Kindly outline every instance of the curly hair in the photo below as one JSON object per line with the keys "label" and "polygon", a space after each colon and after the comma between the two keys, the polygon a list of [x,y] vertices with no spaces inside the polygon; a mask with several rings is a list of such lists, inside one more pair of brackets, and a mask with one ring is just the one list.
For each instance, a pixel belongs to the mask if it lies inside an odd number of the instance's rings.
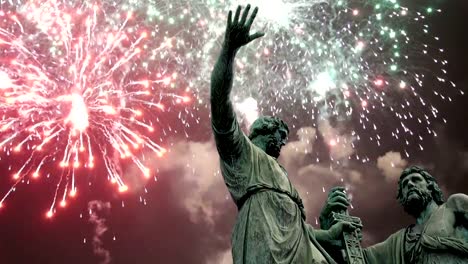
{"label": "curly hair", "polygon": [[288,133],[289,135],[289,129],[286,123],[277,117],[266,116],[262,116],[255,120],[253,124],[251,125],[250,130],[249,139],[251,140],[260,135],[267,135],[272,133],[276,130],[280,128],[284,128]]}
{"label": "curly hair", "polygon": [[400,203],[401,204],[403,200],[402,187],[402,182],[404,178],[411,174],[416,173],[417,173],[424,177],[424,178],[428,184],[428,188],[431,192],[431,194],[432,198],[437,205],[440,205],[444,203],[444,200],[443,193],[440,188],[436,180],[428,171],[421,167],[417,166],[412,166],[403,170],[400,177],[398,182],[398,186],[397,199]]}

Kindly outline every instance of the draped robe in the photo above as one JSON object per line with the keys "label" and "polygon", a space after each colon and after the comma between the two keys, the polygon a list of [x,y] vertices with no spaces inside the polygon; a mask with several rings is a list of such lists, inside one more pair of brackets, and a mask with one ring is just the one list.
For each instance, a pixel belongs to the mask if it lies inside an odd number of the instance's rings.
{"label": "draped robe", "polygon": [[468,214],[468,196],[463,194],[456,194],[448,198],[447,202],[439,206],[436,210],[432,212],[427,221],[422,227],[422,231],[419,233],[412,232],[414,226],[407,227],[394,233],[385,241],[365,249],[364,250],[364,255],[368,264],[455,264],[468,264],[468,233],[466,227],[457,223],[456,218],[457,213],[465,222]]}
{"label": "draped robe", "polygon": [[285,170],[275,159],[253,144],[241,130],[234,117],[231,128],[227,131],[219,131],[213,126],[216,144],[220,157],[220,169],[227,187],[239,210],[231,239],[234,264],[277,264],[295,263],[299,264],[326,263],[335,263],[333,259],[326,253],[316,240],[313,234],[312,227],[305,222],[305,215],[301,200],[298,193],[288,178]]}

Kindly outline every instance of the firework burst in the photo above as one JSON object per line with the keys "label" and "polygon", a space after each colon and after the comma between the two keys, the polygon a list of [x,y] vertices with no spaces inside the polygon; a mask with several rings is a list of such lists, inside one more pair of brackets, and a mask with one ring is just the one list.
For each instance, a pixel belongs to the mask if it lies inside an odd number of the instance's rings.
{"label": "firework burst", "polygon": [[171,89],[177,78],[177,72],[160,71],[145,64],[143,56],[151,52],[167,52],[171,48],[166,38],[148,51],[148,41],[159,42],[149,36],[150,31],[134,22],[133,12],[108,12],[109,7],[102,3],[90,2],[74,5],[59,1],[31,1],[23,5],[12,6],[1,12],[0,51],[2,59],[0,63],[0,132],[0,146],[7,155],[25,151],[30,154],[18,170],[12,172],[15,183],[1,200],[1,205],[20,182],[26,179],[39,177],[44,167],[51,162],[60,168],[59,181],[53,202],[47,213],[48,218],[52,216],[58,199],[63,207],[68,196],[75,196],[77,192],[75,177],[81,168],[93,169],[97,161],[106,169],[109,180],[118,186],[118,190],[122,192],[128,189],[123,179],[119,163],[121,159],[129,159],[138,167],[144,177],[151,177],[151,172],[138,157],[139,150],[144,148],[162,156],[166,150],[151,136],[159,124],[155,120],[164,112],[166,104],[172,105],[190,102],[190,98]]}
{"label": "firework burst", "polygon": [[[415,3],[408,3],[410,7],[403,6],[400,0],[330,0],[302,1],[276,0],[271,1],[211,1],[204,15],[208,28],[204,34],[209,36],[203,50],[212,51],[222,40],[227,10],[233,10],[238,4],[245,5],[249,2],[260,7],[253,31],[258,30],[265,32],[265,36],[242,48],[236,61],[235,99],[239,101],[257,100],[259,113],[281,115],[292,125],[319,127],[322,122],[331,123],[337,128],[334,136],[328,135],[331,148],[351,144],[355,150],[357,142],[373,143],[378,147],[390,141],[393,149],[400,151],[409,157],[414,144],[422,151],[426,139],[436,136],[433,124],[447,122],[443,114],[438,111],[437,106],[451,101],[454,96],[461,93],[447,77],[447,63],[443,49],[439,48],[439,38],[431,33],[429,17],[442,11]],[[208,58],[204,72],[198,80],[204,82],[214,62],[213,54],[207,53],[200,56]],[[361,156],[348,157],[366,162],[370,159],[364,151]],[[350,140],[342,141],[340,133],[350,135]]]}
{"label": "firework burst", "polygon": [[[157,133],[169,134],[160,120],[171,110],[182,125],[187,128],[192,120],[199,121],[196,112],[207,108],[210,74],[221,45],[228,11],[247,3],[260,7],[253,29],[266,32],[265,36],[243,48],[237,58],[234,100],[240,111],[252,121],[257,113],[281,115],[293,127],[301,126],[324,127],[333,132],[323,136],[332,150],[342,145],[355,149],[357,142],[369,142],[380,147],[384,142],[409,156],[414,143],[422,150],[426,138],[436,136],[432,123],[446,121],[434,101],[449,102],[456,91],[447,76],[444,50],[439,48],[438,38],[432,35],[427,18],[440,10],[412,3],[407,8],[398,0],[267,0],[238,1],[222,0],[78,1],[49,0],[45,1],[19,1],[0,4],[0,145],[6,156],[21,155],[14,152],[29,154],[17,169],[10,166],[14,183],[0,203],[0,207],[18,184],[47,172],[50,162],[60,169],[55,197],[47,215],[52,216],[57,203],[64,204],[68,195],[74,196],[77,191],[75,174],[98,165],[106,169],[109,180],[117,184],[119,191],[127,190],[120,166],[121,160],[131,160],[146,178],[152,174],[138,157],[143,149],[162,155],[165,151]],[[370,161],[365,152],[349,151],[354,156],[332,157],[333,162],[353,158],[365,162]],[[191,108],[184,107],[193,94],[197,98]]]}

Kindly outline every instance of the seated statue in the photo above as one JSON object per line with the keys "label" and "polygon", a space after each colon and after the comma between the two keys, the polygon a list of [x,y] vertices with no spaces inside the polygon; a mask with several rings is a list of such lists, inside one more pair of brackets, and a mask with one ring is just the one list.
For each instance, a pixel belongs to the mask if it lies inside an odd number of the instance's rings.
{"label": "seated statue", "polygon": [[[398,183],[397,199],[407,213],[415,218],[415,223],[392,234],[384,241],[363,250],[366,263],[371,264],[456,264],[468,263],[468,196],[460,193],[452,195],[444,202],[443,194],[434,177],[424,169],[417,166],[413,166],[403,170]],[[333,188],[320,216],[322,229],[328,228],[331,212],[346,209],[349,204],[347,197],[342,188]]]}

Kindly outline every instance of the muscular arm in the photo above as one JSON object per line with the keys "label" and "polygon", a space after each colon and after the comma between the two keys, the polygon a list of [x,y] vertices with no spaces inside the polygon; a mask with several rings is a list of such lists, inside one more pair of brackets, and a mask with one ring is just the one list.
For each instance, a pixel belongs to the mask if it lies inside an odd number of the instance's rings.
{"label": "muscular arm", "polygon": [[212,125],[217,131],[221,133],[229,131],[232,129],[232,125],[235,121],[235,115],[232,104],[230,100],[230,93],[232,89],[233,77],[233,65],[236,51],[230,50],[227,44],[223,44],[220,55],[214,67],[211,77],[211,92],[210,97],[211,103]]}
{"label": "muscular arm", "polygon": [[363,250],[364,257],[367,264],[398,264],[407,263],[404,258],[405,258],[404,246],[405,240],[405,229],[402,229],[391,235],[384,241],[364,249]]}
{"label": "muscular arm", "polygon": [[230,93],[232,89],[233,77],[234,76],[233,69],[234,60],[236,52],[229,48],[226,42],[221,49],[221,53],[216,63],[211,76],[211,90],[210,99],[211,103],[212,125],[214,131],[215,139],[219,154],[224,161],[229,157],[232,159],[236,158],[239,154],[239,149],[236,145],[241,141],[240,137],[242,133],[233,133],[237,129],[240,131],[237,124],[236,117],[230,97]]}
{"label": "muscular arm", "polygon": [[312,228],[309,224],[309,232],[312,232],[315,237],[315,238],[321,245],[325,247],[329,246],[340,247],[342,246],[340,241],[339,238],[334,238],[332,237],[337,235],[331,233],[330,230],[316,229]]}
{"label": "muscular arm", "polygon": [[224,161],[231,162],[238,157],[242,148],[242,143],[245,138],[237,123],[235,113],[230,99],[230,95],[232,88],[234,72],[233,72],[235,55],[240,48],[255,39],[263,36],[263,33],[249,34],[250,28],[257,13],[256,7],[248,19],[248,15],[251,5],[247,5],[241,17],[241,6],[237,8],[234,18],[232,18],[232,12],[229,12],[225,36],[221,51],[212,73],[211,78],[211,94],[210,99],[211,103],[212,125],[219,154]]}
{"label": "muscular arm", "polygon": [[338,263],[346,263],[346,260],[345,260],[341,250],[343,247],[340,240],[334,239],[332,237],[329,231],[328,230],[316,229],[311,229],[317,241],[328,254]]}

